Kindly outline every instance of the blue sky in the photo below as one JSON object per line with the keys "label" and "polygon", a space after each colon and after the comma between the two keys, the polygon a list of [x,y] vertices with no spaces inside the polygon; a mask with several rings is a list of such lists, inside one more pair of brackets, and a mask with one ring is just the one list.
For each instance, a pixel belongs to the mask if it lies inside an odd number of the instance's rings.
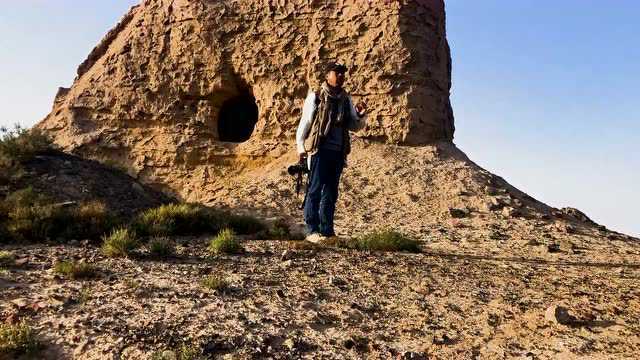
{"label": "blue sky", "polygon": [[[455,142],[478,164],[502,176],[515,186],[544,202],[556,207],[571,206],[581,209],[595,220],[619,231],[640,235],[640,116],[639,104],[640,62],[640,21],[640,2],[633,0],[602,1],[598,0],[481,0],[448,0],[448,34],[454,61],[452,98],[457,129]],[[0,126],[18,122],[28,127],[44,117],[50,109],[57,87],[71,85],[78,64],[136,0],[83,1],[69,0],[24,0],[3,2],[0,20]]]}

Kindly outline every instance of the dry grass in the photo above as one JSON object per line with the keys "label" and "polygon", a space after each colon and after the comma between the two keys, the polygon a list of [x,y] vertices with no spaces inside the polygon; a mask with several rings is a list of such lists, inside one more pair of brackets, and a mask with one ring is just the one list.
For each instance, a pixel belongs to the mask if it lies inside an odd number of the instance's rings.
{"label": "dry grass", "polygon": [[97,274],[97,268],[90,264],[83,262],[62,261],[54,264],[54,272],[68,279],[76,280],[81,279],[87,279],[95,277]]}
{"label": "dry grass", "polygon": [[[15,241],[38,241],[55,240],[61,242],[76,239],[98,239],[119,223],[118,219],[110,213],[104,204],[96,201],[80,204],[74,207],[64,207],[53,204],[51,200],[37,193],[31,188],[26,188],[9,194],[0,204],[0,221],[8,239]],[[3,232],[0,228],[0,236]]]}
{"label": "dry grass", "polygon": [[209,275],[202,279],[201,283],[202,287],[219,292],[224,292],[228,288],[229,284],[227,280],[223,277],[216,275]]}
{"label": "dry grass", "polygon": [[15,262],[15,257],[13,253],[6,251],[0,251],[0,269],[14,266]]}
{"label": "dry grass", "polygon": [[105,256],[110,257],[129,257],[140,245],[134,232],[126,228],[122,228],[114,231],[108,236],[103,237],[102,251]]}
{"label": "dry grass", "polygon": [[211,253],[216,254],[238,254],[243,253],[244,249],[237,239],[235,234],[233,230],[229,229],[224,229],[215,237],[211,240],[208,248]]}
{"label": "dry grass", "polygon": [[147,247],[151,255],[155,257],[161,258],[165,258],[169,257],[174,256],[176,252],[175,243],[171,239],[164,237],[157,237],[149,240]]}
{"label": "dry grass", "polygon": [[246,215],[236,215],[220,211],[197,204],[182,203],[184,204],[169,204],[148,210],[139,215],[132,227],[142,236],[168,236],[214,234],[225,228],[233,229],[237,234],[253,234],[263,230],[266,228],[264,224],[256,218]]}
{"label": "dry grass", "polygon": [[10,359],[19,358],[25,355],[33,355],[39,350],[40,346],[37,332],[27,324],[23,322],[15,325],[4,324],[0,324],[0,358],[5,359]]}

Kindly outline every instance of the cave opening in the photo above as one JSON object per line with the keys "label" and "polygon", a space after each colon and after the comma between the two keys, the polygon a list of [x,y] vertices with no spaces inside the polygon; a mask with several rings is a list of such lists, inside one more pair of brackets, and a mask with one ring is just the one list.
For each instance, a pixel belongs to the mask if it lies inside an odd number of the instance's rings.
{"label": "cave opening", "polygon": [[220,109],[218,120],[218,133],[220,141],[238,143],[247,141],[251,136],[254,130],[259,114],[258,107],[254,96],[248,92],[246,92],[225,101]]}

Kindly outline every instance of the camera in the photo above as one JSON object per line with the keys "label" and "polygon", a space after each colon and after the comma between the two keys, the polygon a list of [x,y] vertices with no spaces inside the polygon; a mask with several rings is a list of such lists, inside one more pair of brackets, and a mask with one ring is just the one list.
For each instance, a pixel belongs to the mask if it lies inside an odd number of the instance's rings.
{"label": "camera", "polygon": [[310,172],[306,165],[306,164],[301,162],[293,165],[290,165],[287,170],[290,176],[295,176],[307,174]]}

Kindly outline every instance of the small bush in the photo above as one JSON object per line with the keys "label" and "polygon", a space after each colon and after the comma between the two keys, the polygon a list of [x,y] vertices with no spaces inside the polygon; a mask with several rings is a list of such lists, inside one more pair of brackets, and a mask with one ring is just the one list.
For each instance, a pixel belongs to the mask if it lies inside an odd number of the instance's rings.
{"label": "small bush", "polygon": [[6,128],[0,128],[0,167],[9,167],[17,163],[27,161],[39,153],[44,152],[53,148],[53,144],[50,138],[39,129],[33,129],[29,130],[16,125],[11,131]]}
{"label": "small bush", "polygon": [[228,229],[224,229],[214,238],[210,242],[209,251],[215,254],[237,254],[243,252],[244,250],[241,244],[239,243],[233,230]]}
{"label": "small bush", "polygon": [[122,220],[109,211],[105,204],[99,201],[93,201],[81,204],[76,207],[71,209],[71,215],[73,222],[70,228],[70,233],[66,235],[67,239],[73,238],[78,239],[98,239],[103,235],[111,231],[117,226],[121,225]]}
{"label": "small bush", "polygon": [[15,263],[15,258],[13,254],[13,253],[6,251],[0,251],[0,269],[10,267],[14,265]]}
{"label": "small bush", "polygon": [[63,207],[52,204],[52,200],[35,192],[31,187],[10,193],[5,200],[0,203],[0,221],[4,220],[4,227],[9,239],[20,241],[30,241],[57,240],[62,242],[74,239],[97,239],[102,235],[108,232],[119,223],[118,219],[113,215],[109,213],[105,205],[96,201],[82,204],[72,207]]}
{"label": "small bush", "polygon": [[34,353],[39,350],[40,346],[37,332],[24,322],[16,325],[2,324],[0,322],[0,358],[17,358],[24,355],[29,355]]}
{"label": "small bush", "polygon": [[175,255],[175,245],[170,239],[163,237],[156,237],[158,238],[153,238],[149,241],[147,246],[151,255],[156,257],[163,258],[169,257]]}
{"label": "small bush", "polygon": [[138,248],[139,244],[135,233],[126,228],[122,228],[114,231],[108,236],[103,237],[102,251],[106,257],[128,257],[134,250]]}
{"label": "small bush", "polygon": [[266,229],[264,223],[253,217],[245,215],[236,215],[195,204],[183,203],[185,204],[169,204],[148,210],[139,215],[133,225],[133,227],[140,236],[175,236],[186,235],[215,234],[225,228],[229,228],[240,234],[253,234]]}
{"label": "small bush", "polygon": [[78,304],[82,305],[86,305],[91,299],[92,295],[92,291],[90,288],[84,287],[79,291],[77,298],[77,300]]}
{"label": "small bush", "polygon": [[77,263],[70,261],[62,261],[55,264],[54,268],[54,272],[66,278],[74,280],[91,278],[95,276],[97,272],[97,270],[93,265],[82,262]]}
{"label": "small bush", "polygon": [[224,227],[224,219],[220,214],[213,210],[200,205],[192,204],[168,204],[156,208],[150,209],[140,214],[134,224],[135,230],[142,236],[159,236],[182,235],[196,235],[206,233],[216,233]]}
{"label": "small bush", "polygon": [[418,241],[414,240],[399,232],[390,230],[383,230],[381,231],[376,231],[362,236],[356,239],[355,244],[355,248],[361,250],[399,252],[410,252],[415,253],[422,252]]}
{"label": "small bush", "polygon": [[212,290],[219,292],[223,292],[224,290],[228,288],[229,284],[227,280],[222,277],[214,275],[211,275],[207,276],[202,280],[201,285],[206,288]]}

